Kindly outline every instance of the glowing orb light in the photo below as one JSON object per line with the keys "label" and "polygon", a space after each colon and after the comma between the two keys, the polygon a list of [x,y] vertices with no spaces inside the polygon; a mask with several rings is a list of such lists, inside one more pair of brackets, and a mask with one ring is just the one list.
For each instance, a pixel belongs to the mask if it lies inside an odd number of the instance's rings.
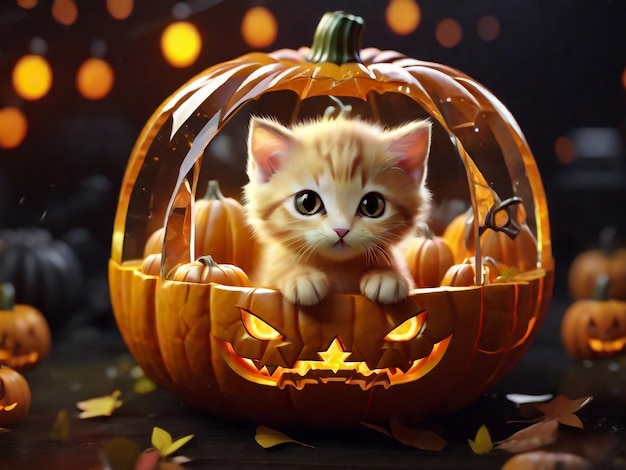
{"label": "glowing orb light", "polygon": [[98,100],[104,98],[110,91],[114,82],[114,73],[112,68],[105,60],[98,58],[90,58],[81,64],[76,76],[76,84],[81,95],[90,100]]}
{"label": "glowing orb light", "polygon": [[21,97],[28,100],[36,100],[46,95],[51,87],[53,75],[50,65],[45,58],[39,55],[32,54],[28,54],[19,59],[13,70],[12,76],[13,86],[17,94]]}
{"label": "glowing orb light", "polygon": [[244,16],[241,25],[241,32],[244,40],[248,46],[255,48],[264,48],[273,44],[276,38],[278,26],[275,18],[271,11],[266,8],[261,6],[257,6],[249,9]]}
{"label": "glowing orb light", "polygon": [[418,27],[421,20],[421,12],[418,4],[413,0],[391,0],[386,10],[386,20],[388,25],[393,32],[399,35],[407,35],[414,31]]}
{"label": "glowing orb light", "polygon": [[171,24],[164,29],[161,39],[161,46],[162,52],[165,58],[172,66],[181,68],[186,67],[194,63],[199,56],[202,45],[202,40],[199,32],[196,26],[186,21],[179,21]]}
{"label": "glowing orb light", "polygon": [[3,108],[0,108],[0,148],[7,149],[17,148],[22,142],[26,135],[28,126],[26,117],[19,109],[12,107],[7,107]]}

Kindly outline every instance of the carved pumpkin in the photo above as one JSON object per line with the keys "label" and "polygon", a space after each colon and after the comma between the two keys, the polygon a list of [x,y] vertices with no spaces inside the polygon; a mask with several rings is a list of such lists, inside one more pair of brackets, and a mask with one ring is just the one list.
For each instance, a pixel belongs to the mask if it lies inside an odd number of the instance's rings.
{"label": "carved pumpkin", "polygon": [[[454,411],[482,394],[519,361],[544,319],[551,293],[553,264],[545,199],[538,171],[518,126],[499,101],[474,80],[451,68],[372,48],[359,50],[362,19],[339,12],[324,15],[311,48],[250,54],[209,68],[179,90],[155,112],[138,139],[129,162],[115,220],[109,278],[113,310],[123,338],[146,374],[190,403],[220,415],[279,426],[352,427],[363,421],[383,423],[396,418],[408,424],[428,415]],[[357,115],[392,126],[418,117],[430,117],[434,126],[428,184],[435,201],[463,196],[482,224],[500,210],[500,193],[522,194],[530,228],[541,244],[535,247],[534,260],[543,269],[530,272],[525,278],[490,284],[455,287],[441,286],[415,289],[405,301],[392,305],[379,305],[360,295],[330,295],[313,308],[289,304],[278,291],[257,287],[230,286],[214,282],[203,282],[197,264],[192,279],[179,279],[193,262],[197,234],[207,230],[221,233],[220,223],[196,221],[197,190],[219,174],[223,188],[240,188],[245,181],[245,148],[215,160],[213,144],[219,133],[245,145],[245,133],[251,115],[266,115],[287,123],[322,115],[338,100]],[[153,267],[159,258],[143,259],[143,248],[154,229],[153,220],[165,229],[164,243],[160,243],[160,268]],[[243,266],[233,259],[215,259],[221,263]]]}
{"label": "carved pumpkin", "polygon": [[51,344],[51,335],[46,319],[38,310],[31,306],[23,304],[14,304],[15,292],[12,284],[0,284],[0,365],[4,365],[19,371],[28,370],[42,360],[48,354]]}
{"label": "carved pumpkin", "polygon": [[[255,241],[250,228],[246,221],[243,207],[237,200],[224,196],[221,192],[217,181],[211,180],[208,184],[207,192],[203,198],[197,201],[195,208],[195,256],[211,255],[218,263],[227,262],[235,264],[245,271],[250,270],[254,261]],[[161,251],[163,243],[164,227],[154,231],[144,246],[144,257]]]}
{"label": "carved pumpkin", "polygon": [[578,300],[567,309],[563,317],[561,325],[561,334],[562,342],[568,354],[575,359],[583,359],[604,358],[626,353],[626,302],[608,299],[609,285],[609,277],[605,274],[600,276],[597,280],[595,298]]}
{"label": "carved pumpkin", "polygon": [[434,287],[439,286],[444,275],[449,268],[454,264],[454,260],[452,252],[444,239],[433,235],[428,226],[421,226],[422,236],[412,238],[404,249],[404,257],[407,263],[408,268],[416,287]]}
{"label": "carved pumpkin", "polygon": [[17,303],[31,305],[41,311],[53,328],[65,324],[69,319],[72,312],[78,305],[81,299],[83,277],[82,268],[74,251],[64,241],[52,239],[51,233],[35,227],[3,231],[0,235],[0,282],[8,282],[14,284]]}
{"label": "carved pumpkin", "polygon": [[0,366],[0,427],[5,427],[14,423],[23,417],[28,413],[31,402],[31,396],[30,389],[26,380],[19,372],[7,367]]}
{"label": "carved pumpkin", "polygon": [[600,237],[599,248],[582,252],[572,261],[568,273],[568,287],[570,295],[573,299],[588,299],[594,296],[595,287],[598,277],[603,274],[608,275],[610,285],[608,295],[609,299],[626,300],[626,248],[618,249],[615,245],[615,230],[610,226],[601,232]]}

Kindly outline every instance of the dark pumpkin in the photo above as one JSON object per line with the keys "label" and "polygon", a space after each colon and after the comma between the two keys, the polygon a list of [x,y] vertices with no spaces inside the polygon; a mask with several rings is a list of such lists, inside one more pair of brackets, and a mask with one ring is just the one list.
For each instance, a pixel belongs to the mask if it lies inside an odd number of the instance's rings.
{"label": "dark pumpkin", "polygon": [[7,282],[14,285],[16,293],[16,303],[32,305],[43,313],[52,328],[65,324],[81,301],[83,277],[81,265],[74,251],[63,241],[54,239],[46,230],[34,227],[11,230],[6,230],[0,233],[0,282]]}

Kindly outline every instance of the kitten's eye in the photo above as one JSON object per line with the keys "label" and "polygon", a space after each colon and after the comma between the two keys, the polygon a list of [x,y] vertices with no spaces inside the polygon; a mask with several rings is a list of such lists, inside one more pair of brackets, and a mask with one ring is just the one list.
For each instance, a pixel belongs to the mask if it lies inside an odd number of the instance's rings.
{"label": "kitten's eye", "polygon": [[357,211],[360,215],[372,218],[380,217],[384,213],[385,209],[385,201],[382,195],[378,193],[372,192],[365,195],[362,199],[359,205],[358,211]]}
{"label": "kitten's eye", "polygon": [[311,190],[306,190],[300,192],[295,195],[295,207],[298,212],[304,215],[313,215],[320,212],[325,209],[322,201],[319,195],[315,192]]}

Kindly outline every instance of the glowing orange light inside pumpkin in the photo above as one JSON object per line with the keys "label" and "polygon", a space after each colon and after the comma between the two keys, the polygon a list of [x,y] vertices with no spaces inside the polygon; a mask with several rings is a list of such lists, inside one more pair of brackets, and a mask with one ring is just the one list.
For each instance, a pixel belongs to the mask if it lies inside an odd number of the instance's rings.
{"label": "glowing orange light inside pumpkin", "polygon": [[626,90],[626,68],[625,68],[622,74],[622,85]]}
{"label": "glowing orange light inside pumpkin", "polygon": [[391,0],[386,9],[386,20],[388,25],[393,32],[399,35],[406,35],[411,33],[418,27],[421,20],[421,11],[418,4],[415,0]]}
{"label": "glowing orange light inside pumpkin", "polygon": [[21,144],[25,137],[27,132],[27,120],[23,113],[17,108],[8,107],[0,109],[0,148],[9,149],[15,148]]}
{"label": "glowing orange light inside pumpkin", "polygon": [[52,71],[46,59],[38,55],[30,54],[22,57],[15,65],[12,76],[13,86],[17,94],[25,99],[34,100],[41,98],[49,91],[52,83]]}
{"label": "glowing orange light inside pumpkin", "polygon": [[52,15],[55,20],[60,23],[65,25],[69,25],[73,24],[76,20],[78,15],[78,10],[74,1],[75,0],[54,0],[52,7]]}
{"label": "glowing orange light inside pumpkin", "polygon": [[171,23],[164,31],[161,38],[161,46],[162,52],[166,60],[173,66],[182,68],[192,64],[198,59],[202,44],[202,40],[199,32],[195,25],[185,21]]}
{"label": "glowing orange light inside pumpkin", "polygon": [[561,163],[566,164],[571,164],[575,159],[575,147],[572,141],[568,138],[564,136],[559,136],[555,141],[554,146],[554,150],[557,158]]}
{"label": "glowing orange light inside pumpkin", "polygon": [[437,41],[444,47],[450,48],[456,46],[461,41],[462,35],[462,29],[460,24],[455,20],[451,18],[444,18],[437,25],[435,33]]}
{"label": "glowing orange light inside pumpkin", "polygon": [[276,330],[274,328],[258,317],[242,309],[240,309],[244,326],[247,332],[253,337],[259,340],[272,340],[279,339],[282,335]]}
{"label": "glowing orange light inside pumpkin", "polygon": [[134,0],[107,0],[106,3],[107,9],[110,15],[115,19],[119,20],[123,20],[129,17],[132,12],[134,5]]}
{"label": "glowing orange light inside pumpkin", "polygon": [[98,100],[104,98],[110,91],[114,82],[114,72],[110,65],[104,60],[97,58],[90,58],[81,64],[76,76],[76,81],[77,87],[82,96],[91,100]]}
{"label": "glowing orange light inside pumpkin", "polygon": [[271,11],[266,8],[261,6],[257,6],[249,9],[244,16],[241,25],[241,32],[244,40],[248,46],[256,48],[264,48],[273,44],[276,38],[278,26],[275,18]]}
{"label": "glowing orange light inside pumpkin", "polygon": [[26,9],[30,9],[34,8],[37,4],[39,0],[17,0],[17,5],[22,8]]}
{"label": "glowing orange light inside pumpkin", "polygon": [[400,342],[401,341],[408,341],[416,337],[423,325],[425,315],[420,315],[419,318],[416,316],[410,318],[399,325],[386,335],[384,339],[388,341]]}
{"label": "glowing orange light inside pumpkin", "polygon": [[479,37],[485,41],[491,41],[497,38],[500,32],[500,24],[497,18],[493,16],[488,15],[480,18],[478,22],[477,27]]}

